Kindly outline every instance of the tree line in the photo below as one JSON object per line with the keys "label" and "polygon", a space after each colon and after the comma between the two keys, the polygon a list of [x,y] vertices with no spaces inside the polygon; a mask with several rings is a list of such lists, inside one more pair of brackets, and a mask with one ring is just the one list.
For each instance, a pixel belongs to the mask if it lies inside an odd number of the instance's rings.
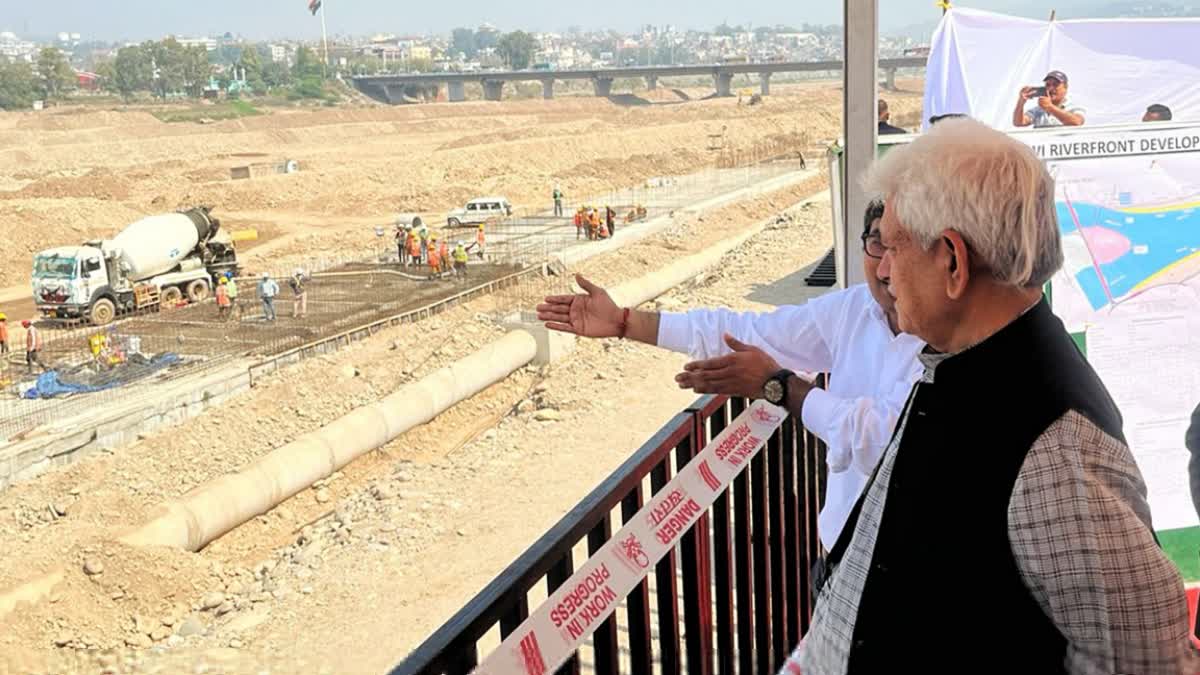
{"label": "tree line", "polygon": [[[259,95],[285,88],[289,98],[321,98],[325,96],[324,86],[326,71],[318,57],[306,46],[298,49],[292,66],[274,62],[256,46],[244,46],[235,61],[219,76],[207,50],[202,46],[184,46],[172,37],[161,41],[150,41],[120,48],[112,58],[95,65],[101,88],[130,101],[142,94],[149,94],[160,99],[173,97],[201,98],[216,76],[216,86],[228,90],[232,80],[244,81],[244,86],[231,91],[246,90]],[[62,100],[78,87],[77,76],[64,54],[56,48],[49,47],[40,51],[36,65],[23,62],[8,62],[0,57],[0,109],[28,109],[35,100]]]}
{"label": "tree line", "polygon": [[60,50],[50,47],[39,52],[35,70],[34,66],[25,62],[10,62],[0,57],[0,109],[28,109],[35,100],[54,100],[65,96],[77,87],[77,78],[65,56]]}

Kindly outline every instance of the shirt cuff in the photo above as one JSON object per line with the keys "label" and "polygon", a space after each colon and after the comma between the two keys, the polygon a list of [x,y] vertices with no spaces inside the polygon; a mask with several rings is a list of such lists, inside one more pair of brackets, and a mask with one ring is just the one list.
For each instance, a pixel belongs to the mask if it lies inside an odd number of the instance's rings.
{"label": "shirt cuff", "polygon": [[690,353],[690,321],[685,313],[660,313],[657,340],[658,346],[669,350],[684,353]]}
{"label": "shirt cuff", "polygon": [[808,393],[804,400],[801,412],[801,420],[804,427],[828,443],[827,432],[831,425],[830,421],[835,413],[835,407],[838,399],[824,389],[813,388]]}

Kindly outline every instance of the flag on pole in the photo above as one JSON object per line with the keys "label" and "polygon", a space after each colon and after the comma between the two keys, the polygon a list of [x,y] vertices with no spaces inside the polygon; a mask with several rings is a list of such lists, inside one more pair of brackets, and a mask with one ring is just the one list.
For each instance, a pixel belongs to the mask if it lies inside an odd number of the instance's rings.
{"label": "flag on pole", "polygon": [[314,17],[321,8],[322,4],[322,0],[309,0],[308,4],[308,8]]}

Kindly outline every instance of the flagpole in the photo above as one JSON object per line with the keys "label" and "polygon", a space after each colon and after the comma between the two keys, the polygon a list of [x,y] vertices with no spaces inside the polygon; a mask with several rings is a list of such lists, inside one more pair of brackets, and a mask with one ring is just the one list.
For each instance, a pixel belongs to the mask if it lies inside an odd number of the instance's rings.
{"label": "flagpole", "polygon": [[326,4],[328,0],[324,0],[320,6],[324,55],[323,64],[323,74],[327,79],[327,68],[329,64],[329,54],[326,23]]}

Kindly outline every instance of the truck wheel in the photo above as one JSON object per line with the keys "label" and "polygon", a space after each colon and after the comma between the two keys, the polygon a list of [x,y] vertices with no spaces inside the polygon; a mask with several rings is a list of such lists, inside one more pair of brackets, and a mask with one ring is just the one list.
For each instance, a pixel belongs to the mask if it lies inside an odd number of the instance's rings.
{"label": "truck wheel", "polygon": [[114,320],[116,311],[114,303],[109,298],[102,298],[95,301],[91,307],[89,313],[89,317],[93,325],[101,326],[109,324]]}
{"label": "truck wheel", "polygon": [[172,309],[176,307],[183,299],[183,294],[180,288],[172,286],[163,289],[160,298],[160,305],[165,308]]}
{"label": "truck wheel", "polygon": [[456,228],[460,226],[461,222],[456,218],[450,218],[448,221],[448,227],[452,228]]}
{"label": "truck wheel", "polygon": [[197,303],[201,302],[209,297],[210,291],[208,284],[203,280],[198,279],[191,282],[187,288],[187,294],[188,300],[192,303]]}

